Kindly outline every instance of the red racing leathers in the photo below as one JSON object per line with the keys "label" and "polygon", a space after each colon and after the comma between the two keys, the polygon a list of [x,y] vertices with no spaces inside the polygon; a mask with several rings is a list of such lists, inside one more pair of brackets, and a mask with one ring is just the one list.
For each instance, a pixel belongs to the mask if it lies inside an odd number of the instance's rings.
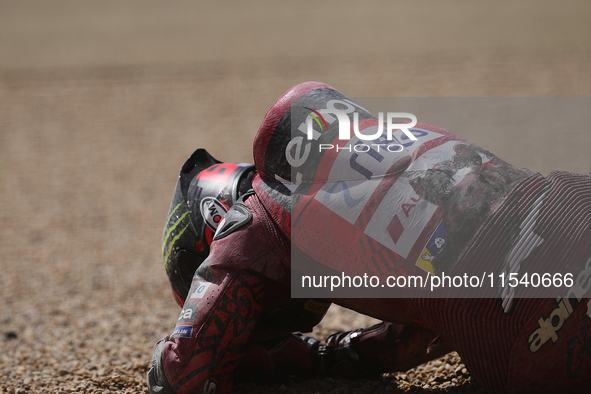
{"label": "red racing leathers", "polygon": [[[257,351],[256,341],[297,330],[307,330],[314,319],[307,319],[298,327],[298,318],[285,321],[278,312],[298,303],[290,299],[291,271],[297,258],[299,271],[307,267],[319,273],[352,276],[367,273],[380,277],[394,273],[408,277],[427,273],[455,275],[488,273],[496,281],[500,274],[522,276],[526,272],[572,274],[573,282],[561,287],[556,298],[528,298],[506,283],[498,286],[494,298],[434,298],[393,288],[391,297],[330,298],[330,294],[324,299],[385,321],[432,330],[459,354],[474,376],[483,383],[510,393],[551,393],[566,389],[583,393],[591,383],[591,314],[587,308],[591,280],[591,177],[558,172],[546,177],[511,166],[486,151],[438,127],[420,123],[411,130],[418,140],[405,139],[399,130],[395,136],[404,149],[390,154],[369,149],[327,151],[316,157],[306,155],[306,149],[317,149],[320,143],[337,145],[335,135],[321,134],[308,147],[291,125],[305,122],[299,109],[346,108],[355,104],[329,86],[312,82],[293,87],[267,113],[253,147],[258,174],[253,181],[253,191],[232,207],[216,232],[210,255],[196,273],[174,332],[157,343],[148,379],[151,392],[228,392],[233,370],[245,356]],[[385,346],[376,353],[382,367],[397,369],[397,347]],[[370,132],[378,125],[373,116],[360,114],[359,129]],[[292,310],[314,311],[314,300],[305,301]]]}

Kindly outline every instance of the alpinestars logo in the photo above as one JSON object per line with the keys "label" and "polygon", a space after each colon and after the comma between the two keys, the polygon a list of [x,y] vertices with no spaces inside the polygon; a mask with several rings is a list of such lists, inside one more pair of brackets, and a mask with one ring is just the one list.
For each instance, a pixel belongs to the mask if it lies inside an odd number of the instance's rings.
{"label": "alpinestars logo", "polygon": [[559,339],[558,333],[573,313],[579,306],[582,300],[587,294],[591,286],[591,254],[586,261],[584,269],[578,274],[573,286],[570,288],[565,296],[556,298],[557,307],[552,311],[548,317],[540,317],[538,321],[539,328],[532,332],[528,339],[531,353],[537,353],[550,339],[555,344]]}
{"label": "alpinestars logo", "polygon": [[216,384],[209,379],[207,379],[204,383],[203,387],[202,394],[216,394],[217,390],[217,388]]}

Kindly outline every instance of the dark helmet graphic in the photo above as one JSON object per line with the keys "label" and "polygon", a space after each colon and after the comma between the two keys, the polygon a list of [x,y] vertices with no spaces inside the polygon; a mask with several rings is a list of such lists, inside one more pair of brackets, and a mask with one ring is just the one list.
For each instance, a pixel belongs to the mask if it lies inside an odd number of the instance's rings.
{"label": "dark helmet graphic", "polygon": [[167,274],[177,303],[182,306],[189,290],[194,272],[208,256],[211,242],[220,221],[230,207],[237,201],[240,196],[249,190],[256,171],[254,166],[249,164],[223,163],[215,159],[205,149],[199,149],[194,152],[181,169],[163,234],[163,257]]}

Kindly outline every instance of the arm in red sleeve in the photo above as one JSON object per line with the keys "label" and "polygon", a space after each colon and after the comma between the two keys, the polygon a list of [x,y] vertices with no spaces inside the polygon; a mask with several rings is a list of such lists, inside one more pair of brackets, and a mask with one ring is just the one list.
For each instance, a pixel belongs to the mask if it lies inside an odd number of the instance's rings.
{"label": "arm in red sleeve", "polygon": [[158,342],[154,351],[151,368],[148,374],[148,384],[150,393],[168,394],[173,393],[202,392],[210,394],[224,393],[230,391],[232,380],[232,371],[244,356],[245,346],[261,312],[261,303],[264,287],[263,282],[253,274],[241,272],[233,275],[229,272],[219,284],[200,280],[197,274],[194,279],[185,304],[173,333]]}

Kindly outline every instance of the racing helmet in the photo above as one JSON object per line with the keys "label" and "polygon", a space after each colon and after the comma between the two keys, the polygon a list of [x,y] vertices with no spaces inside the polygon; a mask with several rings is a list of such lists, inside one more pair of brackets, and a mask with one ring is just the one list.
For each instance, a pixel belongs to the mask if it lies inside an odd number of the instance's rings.
{"label": "racing helmet", "polygon": [[254,165],[239,163],[223,163],[215,159],[204,149],[197,149],[182,166],[175,189],[163,235],[162,250],[165,267],[176,301],[182,307],[190,288],[195,271],[208,256],[212,240],[218,225],[225,214],[238,199],[252,187],[252,180],[256,172]]}

